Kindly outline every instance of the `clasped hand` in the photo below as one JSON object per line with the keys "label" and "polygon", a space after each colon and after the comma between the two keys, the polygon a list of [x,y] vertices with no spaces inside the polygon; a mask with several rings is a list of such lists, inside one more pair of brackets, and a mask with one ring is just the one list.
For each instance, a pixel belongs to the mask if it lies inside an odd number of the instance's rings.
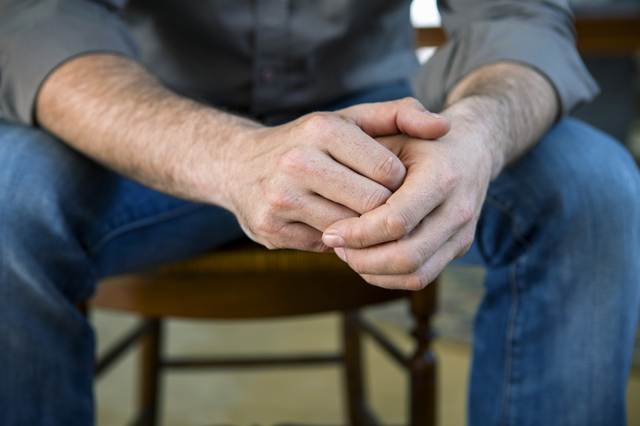
{"label": "clasped hand", "polygon": [[244,190],[235,193],[235,213],[248,236],[270,248],[293,248],[316,251],[326,251],[332,249],[369,283],[388,288],[421,289],[434,279],[451,260],[465,252],[471,244],[491,173],[489,153],[468,134],[451,130],[450,120],[427,112],[417,100],[408,98],[400,101],[358,105],[333,113],[314,113],[282,126],[261,129],[256,148],[245,162]]}

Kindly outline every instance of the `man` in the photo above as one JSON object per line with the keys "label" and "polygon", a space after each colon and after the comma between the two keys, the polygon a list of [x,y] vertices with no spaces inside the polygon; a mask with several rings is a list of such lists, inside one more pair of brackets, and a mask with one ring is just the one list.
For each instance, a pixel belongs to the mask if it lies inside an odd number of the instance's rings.
{"label": "man", "polygon": [[488,267],[487,292],[476,321],[469,413],[471,424],[624,424],[624,395],[640,298],[637,256],[640,251],[640,179],[630,156],[604,135],[562,116],[597,92],[574,49],[570,13],[564,1],[441,1],[440,11],[451,40],[415,78],[415,95],[433,114],[412,98],[408,82],[416,71],[407,1],[130,1],[49,0],[0,2],[0,100],[4,117],[0,129],[0,285],[0,418],[3,425],[86,425],[92,422],[91,375],[93,356],[92,330],[73,305],[91,294],[99,277],[179,259],[207,251],[244,234],[267,246],[322,251],[331,249],[371,284],[391,288],[423,289],[448,263],[470,249]]}

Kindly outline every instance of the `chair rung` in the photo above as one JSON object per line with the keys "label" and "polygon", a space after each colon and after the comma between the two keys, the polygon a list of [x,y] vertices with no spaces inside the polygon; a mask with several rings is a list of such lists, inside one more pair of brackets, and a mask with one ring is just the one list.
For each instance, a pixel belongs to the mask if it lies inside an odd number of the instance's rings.
{"label": "chair rung", "polygon": [[391,357],[401,365],[407,368],[410,366],[410,359],[397,348],[390,340],[374,327],[366,320],[365,320],[360,316],[354,316],[351,320],[355,326],[372,337]]}
{"label": "chair rung", "polygon": [[107,350],[105,354],[96,361],[94,369],[94,375],[96,378],[105,372],[108,367],[125,352],[133,346],[140,338],[149,333],[153,324],[149,321],[145,321],[132,330],[124,337]]}
{"label": "chair rung", "polygon": [[237,357],[223,358],[173,358],[162,360],[160,364],[162,368],[180,369],[185,368],[227,368],[260,367],[283,366],[318,364],[339,363],[343,361],[344,357],[340,354],[321,354],[318,355],[280,356],[268,357],[251,357],[241,358]]}

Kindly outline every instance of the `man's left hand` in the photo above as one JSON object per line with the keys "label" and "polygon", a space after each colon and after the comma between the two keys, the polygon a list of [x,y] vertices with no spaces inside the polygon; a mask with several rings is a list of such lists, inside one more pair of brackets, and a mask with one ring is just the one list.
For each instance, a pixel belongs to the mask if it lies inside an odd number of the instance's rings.
{"label": "man's left hand", "polygon": [[437,140],[422,140],[403,134],[378,138],[379,142],[396,154],[407,168],[407,174],[403,184],[388,200],[385,204],[357,218],[344,219],[328,227],[323,236],[324,243],[329,246],[369,283],[382,287],[417,290],[422,289],[436,277],[449,262],[465,253],[471,245],[480,212],[492,174],[492,161],[491,152],[483,142],[482,132],[475,132],[470,124],[458,126],[454,122],[451,132]]}

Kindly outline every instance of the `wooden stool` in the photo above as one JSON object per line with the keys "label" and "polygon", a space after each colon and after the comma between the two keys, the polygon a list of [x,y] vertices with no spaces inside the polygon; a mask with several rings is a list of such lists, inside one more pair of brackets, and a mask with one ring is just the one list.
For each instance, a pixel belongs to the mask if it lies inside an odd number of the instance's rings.
{"label": "wooden stool", "polygon": [[[159,411],[159,376],[161,371],[169,368],[267,366],[340,362],[345,367],[348,416],[351,425],[378,424],[365,399],[362,378],[361,351],[361,335],[368,334],[410,373],[410,425],[435,425],[435,358],[430,349],[431,332],[430,319],[436,308],[436,282],[417,292],[389,290],[369,285],[333,254],[322,254],[287,250],[269,251],[254,243],[243,243],[194,260],[166,267],[152,272],[108,278],[99,283],[97,293],[89,302],[89,306],[130,312],[144,316],[142,324],[113,346],[96,364],[96,378],[135,342],[142,341],[141,391],[140,410],[135,425],[156,425]],[[328,312],[339,311],[343,313],[343,350],[337,354],[306,356],[251,357],[170,359],[162,354],[162,330],[164,317],[212,319],[268,318]],[[416,352],[408,357],[400,351],[372,324],[358,314],[361,307],[409,297],[415,324],[413,335],[416,341]]]}

